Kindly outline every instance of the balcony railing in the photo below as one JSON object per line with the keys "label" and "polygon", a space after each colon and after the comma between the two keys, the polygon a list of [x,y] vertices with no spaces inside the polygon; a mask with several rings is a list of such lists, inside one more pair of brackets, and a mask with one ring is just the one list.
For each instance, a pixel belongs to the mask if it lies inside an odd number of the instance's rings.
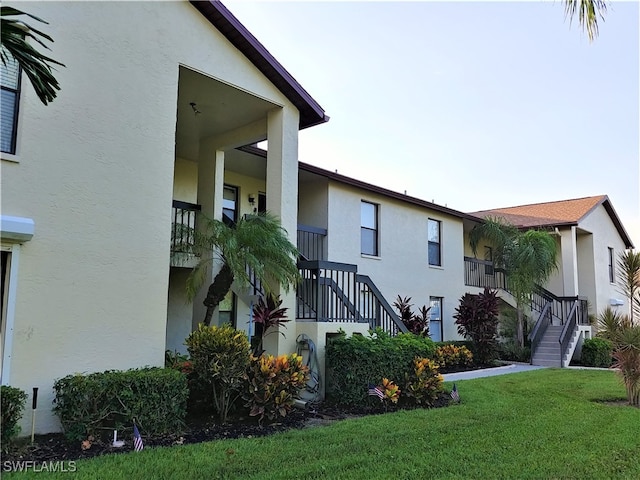
{"label": "balcony railing", "polygon": [[171,243],[171,250],[172,254],[194,254],[194,242],[193,233],[196,227],[196,220],[197,214],[201,209],[200,205],[174,200],[172,206],[172,220]]}
{"label": "balcony railing", "polygon": [[482,288],[487,287],[491,289],[500,289],[507,290],[506,278],[503,270],[494,267],[493,262],[478,259],[470,257],[464,257],[465,273],[465,285]]}
{"label": "balcony railing", "polygon": [[322,228],[298,224],[297,233],[297,247],[300,253],[301,260],[305,261],[316,260],[326,260],[325,253],[325,241],[327,234],[327,230]]}

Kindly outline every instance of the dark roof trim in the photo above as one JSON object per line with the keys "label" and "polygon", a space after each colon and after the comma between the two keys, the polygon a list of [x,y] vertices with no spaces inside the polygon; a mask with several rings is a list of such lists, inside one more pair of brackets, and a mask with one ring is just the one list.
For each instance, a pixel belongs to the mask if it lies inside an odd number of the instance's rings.
{"label": "dark roof trim", "polygon": [[631,249],[635,248],[630,237],[626,231],[611,202],[607,195],[601,203],[610,217],[620,236],[624,242],[626,246],[626,248]]}
{"label": "dark roof trim", "polygon": [[[308,164],[302,162],[298,162],[299,169],[311,173],[348,185],[363,189],[367,191],[429,209],[460,218],[481,222],[482,220],[474,216],[413,197],[396,192],[377,186],[349,177],[342,175]],[[245,145],[247,146],[238,147],[237,150],[252,154],[266,158],[267,151],[253,145]]]}
{"label": "dark roof trim", "polygon": [[478,219],[468,214],[417,198],[393,191],[371,184],[308,164],[299,161],[299,169],[322,176],[334,181],[366,190],[369,192],[398,200],[414,205],[432,210],[459,218],[478,221]]}
{"label": "dark roof trim", "polygon": [[302,129],[326,122],[330,119],[322,108],[268,51],[219,0],[210,0],[202,1],[190,0],[193,6],[214,26],[270,80],[298,109],[300,113],[299,128]]}

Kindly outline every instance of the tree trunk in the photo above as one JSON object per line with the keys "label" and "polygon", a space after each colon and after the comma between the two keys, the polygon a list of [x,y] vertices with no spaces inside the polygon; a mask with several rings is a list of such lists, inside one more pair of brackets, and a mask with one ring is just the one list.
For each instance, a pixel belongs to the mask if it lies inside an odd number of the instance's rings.
{"label": "tree trunk", "polygon": [[234,274],[225,262],[216,276],[213,282],[209,287],[206,298],[204,299],[203,303],[207,308],[203,323],[208,327],[210,324],[214,310],[225,297],[229,291],[234,280]]}
{"label": "tree trunk", "polygon": [[524,313],[522,309],[523,308],[517,308],[517,337],[518,343],[520,347],[524,347]]}

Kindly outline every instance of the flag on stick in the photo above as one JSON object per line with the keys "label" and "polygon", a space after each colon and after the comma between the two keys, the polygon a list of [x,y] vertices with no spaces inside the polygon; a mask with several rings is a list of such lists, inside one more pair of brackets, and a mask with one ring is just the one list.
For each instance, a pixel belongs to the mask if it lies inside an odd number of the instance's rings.
{"label": "flag on stick", "polygon": [[140,434],[136,424],[134,422],[133,427],[134,449],[135,451],[139,451],[143,450],[143,442]]}
{"label": "flag on stick", "polygon": [[369,384],[368,394],[371,396],[377,396],[382,400],[384,397],[384,393],[376,386],[372,384]]}
{"label": "flag on stick", "polygon": [[460,397],[455,383],[454,383],[450,396],[455,402],[459,402],[460,401]]}

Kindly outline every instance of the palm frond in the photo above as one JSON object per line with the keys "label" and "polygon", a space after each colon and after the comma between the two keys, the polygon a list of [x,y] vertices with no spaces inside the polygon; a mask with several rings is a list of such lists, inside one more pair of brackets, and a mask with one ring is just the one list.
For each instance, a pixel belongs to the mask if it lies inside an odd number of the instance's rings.
{"label": "palm frond", "polygon": [[607,12],[608,2],[604,0],[565,0],[565,18],[569,18],[571,24],[577,14],[580,26],[587,32],[589,40],[592,41],[598,36],[599,32],[598,20],[604,21],[604,14]]}
{"label": "palm frond", "polygon": [[40,100],[46,105],[56,97],[60,87],[53,73],[51,64],[65,67],[63,64],[43,54],[34,48],[27,40],[31,39],[46,49],[50,50],[43,40],[53,42],[52,38],[43,32],[35,29],[20,19],[6,18],[16,16],[25,15],[35,20],[46,24],[47,22],[35,16],[10,7],[2,6],[0,10],[0,29],[1,43],[0,58],[5,66],[11,56],[18,64],[27,76]]}

